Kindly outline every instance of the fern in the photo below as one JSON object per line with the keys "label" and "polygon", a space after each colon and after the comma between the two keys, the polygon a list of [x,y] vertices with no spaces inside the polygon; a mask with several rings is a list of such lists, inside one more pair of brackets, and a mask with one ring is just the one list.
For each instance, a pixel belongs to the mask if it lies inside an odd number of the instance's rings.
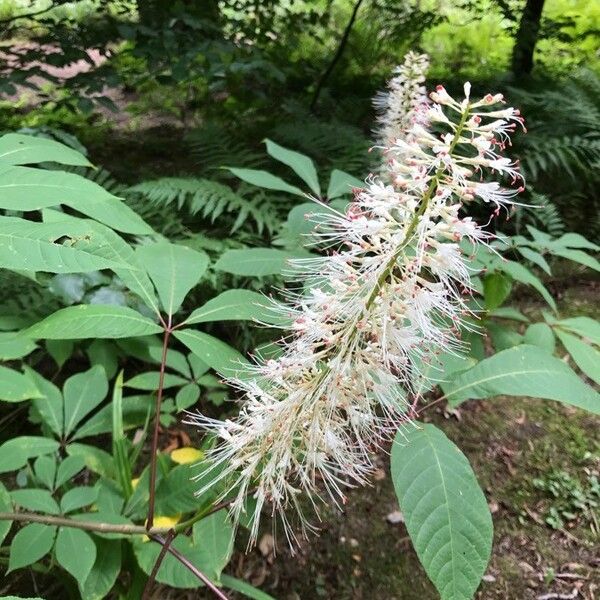
{"label": "fern", "polygon": [[256,230],[260,234],[267,231],[271,236],[280,224],[276,208],[265,194],[256,194],[251,198],[245,198],[224,184],[204,179],[175,177],[168,177],[155,180],[143,182],[129,189],[129,193],[136,193],[142,195],[148,202],[160,205],[169,205],[175,203],[179,210],[185,210],[191,216],[197,215],[213,223],[224,214],[234,217],[230,229],[231,234],[237,231],[249,220],[253,222]]}
{"label": "fern", "polygon": [[[520,157],[529,186],[533,185],[538,193],[542,194],[557,208],[557,215],[572,228],[585,233],[587,237],[600,236],[600,224],[597,216],[600,211],[600,196],[598,192],[600,181],[598,166],[600,162],[600,76],[589,70],[581,70],[564,80],[543,85],[535,81],[536,91],[519,88],[510,88],[511,102],[521,106],[528,123],[529,134],[516,139],[515,152]],[[547,213],[544,218],[555,226],[557,221]],[[526,218],[542,214],[538,209],[529,213]]]}
{"label": "fern", "polygon": [[534,192],[530,192],[528,200],[529,204],[516,212],[516,232],[522,234],[526,231],[524,225],[529,224],[534,226],[538,229],[545,231],[554,237],[560,237],[566,230],[565,222],[562,218],[558,208],[547,196]]}
{"label": "fern", "polygon": [[233,165],[237,167],[256,168],[265,167],[265,153],[254,150],[241,140],[216,122],[210,122],[200,128],[190,132],[186,138],[186,142],[193,157],[197,160],[198,170],[201,175],[206,175],[210,174],[211,178],[219,178],[220,173],[225,173],[219,170],[225,165]]}

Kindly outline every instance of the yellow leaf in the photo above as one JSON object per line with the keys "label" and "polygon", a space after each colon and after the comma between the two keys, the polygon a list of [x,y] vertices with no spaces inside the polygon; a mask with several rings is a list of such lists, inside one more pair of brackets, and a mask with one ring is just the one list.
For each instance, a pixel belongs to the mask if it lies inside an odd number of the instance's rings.
{"label": "yellow leaf", "polygon": [[[153,528],[170,528],[177,524],[181,518],[181,514],[177,514],[172,516],[155,516],[153,520]],[[142,541],[145,542],[149,541],[149,539],[145,534]]]}
{"label": "yellow leaf", "polygon": [[204,453],[200,450],[190,447],[184,447],[171,451],[171,459],[175,462],[179,464],[185,464],[197,462],[204,458]]}
{"label": "yellow leaf", "polygon": [[135,478],[131,480],[131,483],[132,489],[135,489],[137,486],[140,480],[140,478]]}

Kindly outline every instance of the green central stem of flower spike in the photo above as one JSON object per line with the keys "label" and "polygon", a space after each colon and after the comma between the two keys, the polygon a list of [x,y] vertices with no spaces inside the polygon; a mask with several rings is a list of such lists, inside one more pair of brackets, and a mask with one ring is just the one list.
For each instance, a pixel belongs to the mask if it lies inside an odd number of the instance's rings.
{"label": "green central stem of flower spike", "polygon": [[[444,171],[444,167],[440,165],[434,175],[423,197],[420,207],[413,217],[406,231],[406,233],[402,242],[380,275],[374,287],[365,304],[365,309],[363,313],[364,318],[371,308],[381,289],[390,276],[400,256],[410,242],[421,218],[425,213],[428,207],[430,201],[437,189]],[[469,104],[467,104],[455,131],[453,139],[449,147],[448,154],[451,155],[456,147],[464,129],[469,113]]]}

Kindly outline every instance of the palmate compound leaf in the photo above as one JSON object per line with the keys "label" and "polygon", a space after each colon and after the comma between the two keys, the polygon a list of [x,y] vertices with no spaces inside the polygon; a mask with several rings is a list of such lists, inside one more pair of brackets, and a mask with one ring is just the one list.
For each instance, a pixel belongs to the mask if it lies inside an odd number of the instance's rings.
{"label": "palmate compound leaf", "polygon": [[149,275],[159,295],[163,308],[168,315],[172,315],[178,311],[186,296],[191,289],[196,286],[204,274],[209,263],[209,257],[203,252],[197,251],[180,244],[173,244],[166,242],[160,242],[139,246],[136,251],[139,260]]}
{"label": "palmate compound leaf", "polygon": [[61,205],[65,205],[116,230],[131,234],[145,235],[154,233],[152,228],[144,222],[142,218],[118,198],[108,192],[99,185],[77,174],[18,166],[4,166],[0,165],[0,208],[8,210],[31,211]]}
{"label": "palmate compound leaf", "polygon": [[469,399],[483,399],[501,395],[518,396],[527,396],[557,401],[600,414],[600,395],[593,389],[584,383],[571,368],[559,359],[549,354],[547,350],[534,346],[524,344],[503,351],[483,360],[469,370],[460,373],[448,383],[442,385],[450,406],[456,406]]}
{"label": "palmate compound leaf", "polygon": [[0,164],[11,165],[25,165],[46,162],[53,162],[67,165],[89,167],[93,165],[79,152],[54,140],[41,137],[14,133],[9,133],[0,137]]}
{"label": "palmate compound leaf", "polygon": [[79,305],[59,310],[24,331],[23,335],[35,339],[67,339],[108,338],[112,339],[145,336],[161,332],[162,328],[151,320],[132,309],[124,306],[108,305]]}
{"label": "palmate compound leaf", "polygon": [[[96,235],[93,229],[82,220],[51,223],[38,223],[14,217],[0,216],[0,268],[27,271],[38,271],[54,273],[80,273],[106,269],[114,269],[130,270],[131,266],[115,257],[106,257],[97,253]],[[69,238],[68,243],[61,243],[65,238]],[[74,241],[79,240],[75,248]]]}
{"label": "palmate compound leaf", "polygon": [[435,425],[417,423],[416,427],[401,431],[397,435],[392,448],[391,463],[391,474],[401,510],[404,516],[407,529],[423,567],[440,593],[442,600],[471,600],[485,571],[491,552],[493,531],[492,522],[486,499],[465,456]]}

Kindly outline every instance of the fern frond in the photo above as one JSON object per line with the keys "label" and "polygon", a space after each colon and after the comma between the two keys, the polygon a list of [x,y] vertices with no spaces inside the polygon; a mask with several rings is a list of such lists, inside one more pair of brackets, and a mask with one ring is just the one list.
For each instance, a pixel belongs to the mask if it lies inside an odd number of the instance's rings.
{"label": "fern frond", "polygon": [[224,184],[204,179],[175,177],[169,177],[143,182],[130,188],[128,192],[141,195],[149,202],[158,205],[169,205],[175,203],[179,210],[185,210],[190,216],[199,216],[213,223],[219,218],[226,214],[235,219],[229,228],[232,233],[238,231],[246,222],[253,221],[256,231],[260,234],[266,231],[271,234],[278,228],[280,223],[275,207],[264,194],[256,194],[250,199],[243,197]]}
{"label": "fern frond", "polygon": [[186,136],[186,142],[192,155],[197,161],[199,173],[203,175],[210,174],[211,178],[219,178],[220,168],[225,165],[233,165],[237,167],[254,168],[262,168],[265,164],[266,158],[263,152],[256,151],[238,139],[218,123],[211,122],[206,124],[202,127],[192,131]]}
{"label": "fern frond", "polygon": [[524,152],[521,161],[525,174],[528,178],[537,179],[544,173],[560,170],[565,172],[573,179],[581,175],[586,176],[592,175],[594,169],[586,168],[591,162],[600,160],[600,138],[595,139],[578,136],[565,136],[558,138],[547,137],[542,141],[534,137],[526,139],[523,144]]}

